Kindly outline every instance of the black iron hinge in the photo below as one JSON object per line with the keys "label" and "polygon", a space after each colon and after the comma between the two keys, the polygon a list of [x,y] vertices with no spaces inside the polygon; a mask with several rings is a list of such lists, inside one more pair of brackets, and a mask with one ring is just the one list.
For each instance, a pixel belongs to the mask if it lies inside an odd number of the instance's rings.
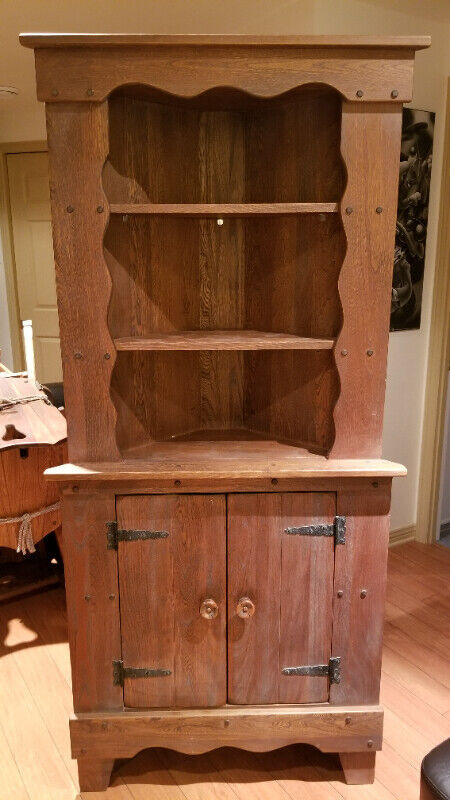
{"label": "black iron hinge", "polygon": [[281,670],[283,675],[292,676],[329,677],[330,684],[336,683],[340,683],[341,675],[341,661],[340,657],[333,657],[335,658],[330,658],[329,663],[324,665],[314,665],[291,667],[287,667]]}
{"label": "black iron hinge", "polygon": [[125,678],[154,678],[170,676],[172,674],[170,670],[166,669],[144,668],[140,668],[124,667],[123,660],[115,660],[112,662],[113,666],[113,684],[123,686]]}
{"label": "black iron hinge", "polygon": [[156,539],[167,538],[170,534],[166,531],[136,530],[122,530],[118,528],[118,523],[115,521],[106,523],[107,533],[107,549],[113,549],[117,550],[119,541],[140,541],[150,539]]}
{"label": "black iron hinge", "polygon": [[289,527],[284,530],[286,534],[291,535],[320,536],[335,537],[335,544],[345,544],[346,520],[346,516],[336,516],[333,524],[326,524],[308,525],[297,527]]}

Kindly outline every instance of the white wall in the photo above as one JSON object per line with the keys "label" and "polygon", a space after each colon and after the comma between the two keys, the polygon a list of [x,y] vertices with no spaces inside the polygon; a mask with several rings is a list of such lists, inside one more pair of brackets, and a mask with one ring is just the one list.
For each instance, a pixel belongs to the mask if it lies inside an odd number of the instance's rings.
{"label": "white wall", "polygon": [[156,32],[161,33],[289,33],[432,34],[432,48],[417,54],[412,106],[436,112],[434,156],[421,328],[417,331],[393,333],[390,337],[387,392],[383,449],[385,457],[404,463],[408,468],[408,478],[394,480],[392,512],[392,529],[414,525],[416,516],[432,289],[436,248],[437,218],[441,170],[446,78],[450,70],[450,25],[448,0],[405,0],[398,4],[389,0],[252,0],[227,0],[226,4],[207,0],[173,0],[169,3],[158,0],[78,0],[77,4],[57,0],[2,0],[2,29],[0,33],[0,71],[3,83],[17,85],[22,92],[12,114],[0,113],[0,141],[40,139],[45,137],[43,108],[35,102],[33,54],[17,45],[19,30]]}

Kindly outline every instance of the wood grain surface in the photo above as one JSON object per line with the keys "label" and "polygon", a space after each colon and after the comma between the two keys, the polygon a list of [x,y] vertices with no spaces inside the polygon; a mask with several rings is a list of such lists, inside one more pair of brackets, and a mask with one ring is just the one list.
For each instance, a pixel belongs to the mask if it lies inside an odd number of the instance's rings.
{"label": "wood grain surface", "polygon": [[[38,383],[28,380],[27,374],[15,375],[0,371],[0,403],[4,406],[0,413],[0,451],[18,447],[26,448],[30,445],[53,445],[64,441],[67,436],[66,420],[57,408],[49,402],[45,393]],[[21,398],[36,398],[30,402],[18,402]],[[8,402],[12,403],[9,407]]]}
{"label": "wood grain surface", "polygon": [[405,476],[406,468],[400,464],[380,459],[328,459],[322,456],[313,456],[303,449],[271,441],[249,441],[245,436],[233,441],[225,440],[170,443],[157,444],[141,453],[142,457],[118,462],[95,462],[75,464],[69,463],[46,470],[47,479],[68,482],[146,480],[152,479],[169,480],[226,480],[275,479],[359,478]]}
{"label": "wood grain surface", "polygon": [[[347,250],[338,283],[343,312],[343,323],[335,348],[341,390],[334,412],[336,435],[330,456],[346,457],[356,452],[362,457],[379,457],[381,452],[388,338],[398,184],[398,171],[402,113],[401,103],[394,106],[367,104],[362,110],[357,103],[344,103],[342,109],[342,153],[348,174],[348,181],[341,203],[342,219],[347,239]],[[367,152],[380,153],[379,157],[367,159]],[[353,209],[351,214],[346,213],[346,209]]]}
{"label": "wood grain surface", "polygon": [[[67,458],[67,443],[54,445],[35,445],[23,448],[17,447],[0,451],[0,481],[2,489],[0,493],[0,518],[20,517],[26,512],[31,513],[55,504],[59,499],[59,492],[56,486],[52,486],[44,478],[44,471],[55,466],[64,464]],[[31,525],[34,544],[38,542],[47,534],[61,526],[61,512],[58,508],[31,519]],[[20,522],[0,523],[0,547],[8,547],[16,549],[17,545]]]}
{"label": "wood grain surface", "polygon": [[[328,537],[287,536],[284,528],[306,524],[329,523],[334,519],[336,497],[332,494],[230,494],[228,498],[228,700],[236,704],[267,703],[299,703],[322,702],[328,700],[328,679],[299,676],[283,676],[282,671],[285,667],[328,663],[331,654],[332,590],[334,559],[334,540]],[[253,616],[242,619],[237,613],[238,600],[247,595],[257,608]]]}
{"label": "wood grain surface", "polygon": [[49,149],[50,183],[54,247],[68,437],[69,458],[76,460],[118,457],[115,435],[116,414],[110,398],[109,386],[114,362],[115,349],[107,326],[107,311],[111,288],[111,280],[103,254],[103,238],[108,216],[101,178],[102,168],[108,152],[108,104],[80,106],[76,104],[62,104],[47,108],[47,125]]}
{"label": "wood grain surface", "polygon": [[120,658],[121,646],[117,565],[117,552],[106,549],[106,522],[115,520],[115,499],[113,493],[105,493],[100,496],[83,497],[74,495],[63,499],[62,510],[64,558],[74,705],[76,711],[117,710],[123,709],[123,688],[113,684],[112,661]]}
{"label": "wood grain surface", "polygon": [[[232,46],[223,42],[207,43],[200,47],[193,38],[177,44],[169,39],[166,43],[160,41],[157,46],[120,44],[120,59],[115,47],[91,46],[81,43],[74,47],[61,48],[48,46],[38,47],[35,51],[38,99],[56,101],[103,101],[111,91],[125,84],[146,84],[180,96],[194,96],[217,87],[231,86],[260,97],[272,97],[294,89],[300,85],[322,83],[331,85],[350,101],[359,89],[364,91],[364,99],[377,102],[390,100],[392,89],[398,91],[398,101],[411,101],[413,60],[417,42],[401,40],[382,46],[382,40],[378,40],[378,47],[364,47],[364,41],[352,43],[349,38],[345,47],[343,39],[334,47],[322,39],[303,47],[301,43],[275,47],[270,43],[237,42]],[[420,39],[418,45],[428,47],[429,40]]]}
{"label": "wood grain surface", "polygon": [[375,777],[375,763],[376,753],[372,752],[362,752],[360,753],[341,753],[340,758],[346,781],[348,785],[363,784],[373,784]]}
{"label": "wood grain surface", "polygon": [[[261,750],[272,749],[290,740],[310,742],[326,753],[337,745],[342,748],[342,752],[351,752],[363,745],[367,747],[367,736],[373,736],[374,749],[380,749],[383,718],[382,709],[378,706],[332,708],[324,705],[303,707],[285,705],[268,707],[264,706],[228,707],[221,709],[192,709],[173,711],[151,710],[121,714],[78,714],[70,721],[73,757],[78,757],[84,748],[88,757],[102,757],[109,753],[118,758],[129,757],[146,747],[172,745],[178,736],[187,752],[204,752],[219,744],[241,747],[245,739],[251,750]],[[350,724],[345,722],[346,716],[351,720]]]}
{"label": "wood grain surface", "polygon": [[323,46],[328,47],[361,47],[376,48],[403,47],[407,49],[419,49],[429,47],[431,41],[429,36],[401,36],[333,35],[279,35],[275,36],[243,34],[214,35],[208,34],[181,34],[173,35],[117,33],[110,34],[98,33],[45,33],[28,32],[20,34],[20,41],[23,46],[32,48],[41,47],[114,45],[132,44],[137,45],[180,44],[194,44],[198,46],[214,44],[225,44],[234,45],[239,44],[280,46],[309,47]]}
{"label": "wood grain surface", "polygon": [[114,763],[113,759],[93,759],[81,757],[78,760],[78,770],[80,790],[84,792],[104,792],[108,788]]}
{"label": "wood grain surface", "polygon": [[[159,497],[124,497],[117,500],[118,524],[125,529],[163,530],[169,534],[167,538],[119,543],[118,557],[120,578],[122,655],[125,667],[139,667],[171,670],[171,675],[159,678],[125,679],[124,702],[127,707],[194,707],[223,705],[226,701],[226,540],[225,497],[220,495],[206,496],[172,495]],[[218,616],[213,619],[206,619],[200,615],[200,604],[210,597],[218,604]]]}
{"label": "wood grain surface", "polygon": [[112,203],[110,210],[112,214],[135,214],[158,215],[191,216],[214,217],[268,215],[284,215],[314,213],[334,213],[338,211],[338,203],[216,203],[212,202],[195,204],[181,203],[172,204],[168,203]]}
{"label": "wood grain surface", "polygon": [[[313,354],[248,355],[212,353],[213,349],[251,349],[238,340],[236,348],[220,340],[220,335],[250,337],[249,331],[261,331],[265,344],[283,341],[274,334],[286,334],[285,341],[305,349],[308,339],[332,342],[342,324],[337,281],[344,254],[344,234],[338,214],[316,214],[224,219],[221,227],[213,219],[124,214],[112,216],[105,237],[105,255],[113,282],[108,322],[119,353],[112,378],[112,395],[118,415],[117,438],[122,455],[143,439],[158,440],[203,430],[247,428],[301,444],[308,443],[314,451],[327,452],[334,437],[332,410],[339,391],[337,370],[331,353]],[[273,208],[302,200],[335,206],[342,193],[344,174],[340,153],[340,98],[330,88],[279,104],[276,108],[217,110],[154,103],[151,97],[120,93],[109,99],[110,154],[102,179],[112,208],[155,208],[187,209],[228,208]],[[175,346],[194,350],[194,331],[197,337],[214,336],[212,344],[206,339],[201,355],[174,355]],[[138,353],[136,349],[172,350],[166,354]],[[263,347],[253,338],[251,350]]]}
{"label": "wood grain surface", "polygon": [[332,349],[334,345],[334,339],[307,338],[288,334],[246,330],[238,331],[185,331],[181,333],[155,334],[145,337],[123,337],[115,339],[116,350],[253,350],[306,349]]}
{"label": "wood grain surface", "polygon": [[334,582],[333,634],[332,652],[341,657],[341,682],[330,687],[330,702],[334,704],[348,704],[377,703],[379,699],[379,690],[383,629],[383,610],[385,597],[387,552],[389,537],[390,486],[388,482],[380,486],[371,486],[358,492],[339,492],[337,498],[337,513],[346,517],[346,546],[336,548]]}

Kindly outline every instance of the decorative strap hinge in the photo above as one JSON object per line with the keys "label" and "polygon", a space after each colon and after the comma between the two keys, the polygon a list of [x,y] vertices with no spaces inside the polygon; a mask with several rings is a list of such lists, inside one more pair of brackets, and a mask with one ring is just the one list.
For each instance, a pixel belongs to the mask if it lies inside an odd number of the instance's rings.
{"label": "decorative strap hinge", "polygon": [[140,541],[150,539],[156,539],[167,538],[170,534],[166,531],[136,530],[122,530],[118,528],[118,523],[115,521],[106,523],[107,533],[107,549],[112,549],[117,550],[119,541]]}
{"label": "decorative strap hinge", "polygon": [[335,544],[345,544],[346,520],[346,516],[336,516],[333,524],[326,524],[308,525],[297,527],[289,527],[284,530],[286,534],[290,535],[321,536],[334,537],[335,541]]}
{"label": "decorative strap hinge", "polygon": [[144,668],[140,668],[124,667],[123,660],[113,660],[113,684],[123,686],[125,678],[154,678],[170,676],[172,674],[170,670],[166,669]]}
{"label": "decorative strap hinge", "polygon": [[287,667],[282,670],[282,675],[293,676],[325,677],[329,677],[330,684],[336,683],[336,684],[340,683],[341,675],[341,661],[340,657],[333,657],[335,658],[330,658],[329,663],[324,665],[314,665],[291,667]]}

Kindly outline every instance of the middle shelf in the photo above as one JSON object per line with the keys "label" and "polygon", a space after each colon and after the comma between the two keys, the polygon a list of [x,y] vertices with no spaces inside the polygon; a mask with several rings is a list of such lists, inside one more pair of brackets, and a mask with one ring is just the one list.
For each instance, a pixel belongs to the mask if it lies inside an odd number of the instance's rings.
{"label": "middle shelf", "polygon": [[277,202],[273,203],[141,203],[110,203],[110,214],[131,215],[150,215],[163,216],[168,215],[194,217],[238,217],[284,215],[337,213],[339,204],[335,202],[328,203],[314,202],[309,203],[295,202]]}
{"label": "middle shelf", "polygon": [[119,337],[114,340],[117,351],[165,350],[169,351],[180,350],[212,350],[328,350],[333,348],[335,342],[334,338],[312,338],[282,333],[247,330],[198,330],[189,331],[153,334],[145,337]]}

